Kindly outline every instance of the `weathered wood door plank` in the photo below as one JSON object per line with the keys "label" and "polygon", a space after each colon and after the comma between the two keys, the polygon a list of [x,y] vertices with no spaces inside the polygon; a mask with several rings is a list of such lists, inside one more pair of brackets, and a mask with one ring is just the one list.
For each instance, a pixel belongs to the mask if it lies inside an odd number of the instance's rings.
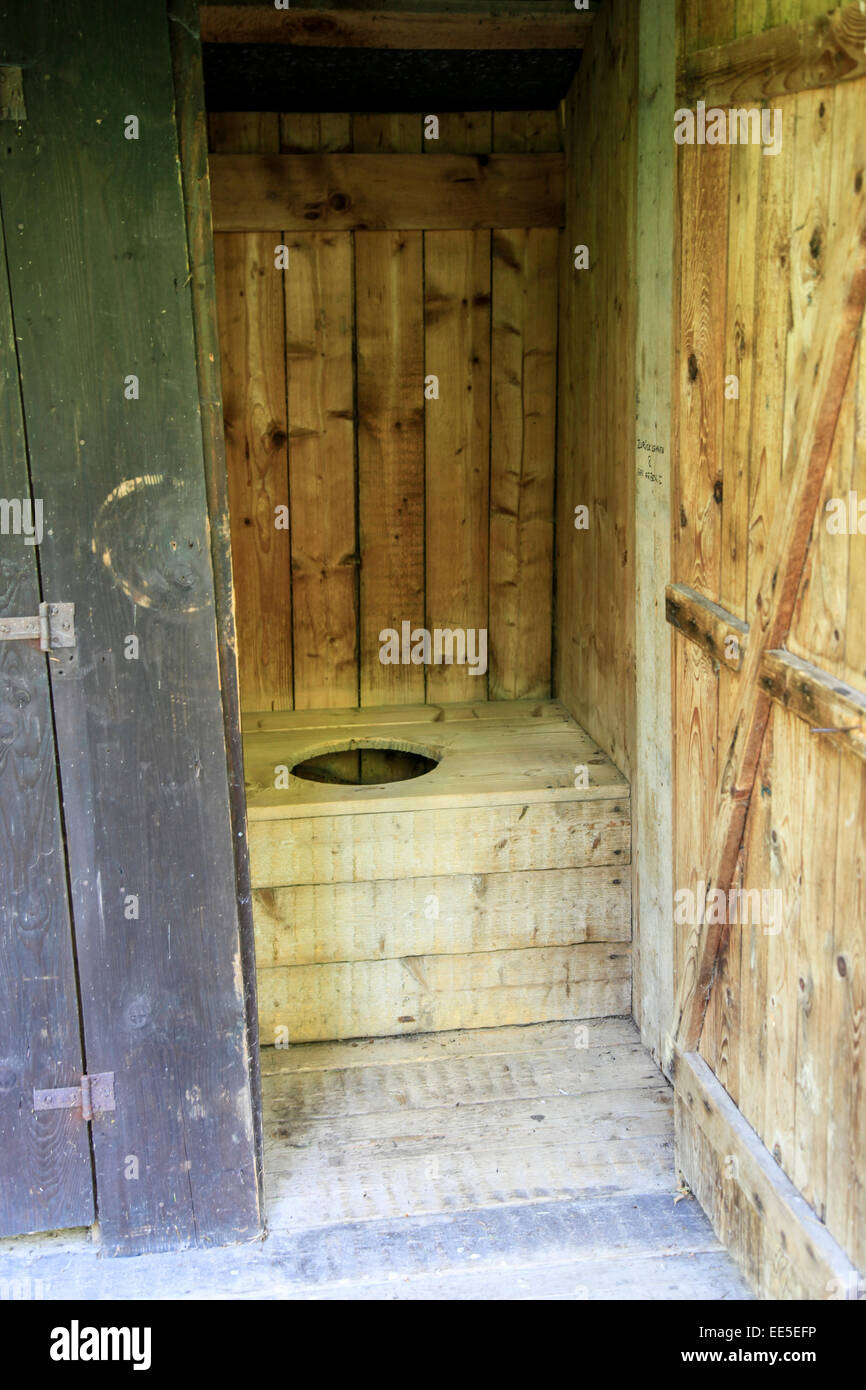
{"label": "weathered wood door plank", "polygon": [[[61,12],[15,7],[3,28],[6,51],[29,58],[28,120],[2,148],[4,214],[17,233],[8,255],[34,491],[47,503],[40,564],[46,592],[76,604],[76,647],[51,666],[88,1068],[115,1072],[117,1111],[94,1117],[92,1129],[101,1234],[107,1249],[129,1252],[253,1237],[260,1222],[239,932],[185,219],[178,163],[168,22],[162,0],[132,5],[76,0]],[[130,110],[128,53],[135,52],[138,139],[126,139],[121,111]],[[138,399],[128,399],[123,386],[131,373],[139,379]]]}
{"label": "weathered wood door plank", "polygon": [[[35,642],[0,642],[0,1032],[0,1235],[92,1224],[95,1215],[87,1128],[78,1109],[35,1114],[32,1090],[77,1085],[84,1070],[58,790],[47,659]],[[3,226],[0,220],[0,493],[6,504],[31,502],[11,303],[6,275]],[[0,618],[36,614],[41,598],[35,547],[21,532],[6,534],[0,537]]]}

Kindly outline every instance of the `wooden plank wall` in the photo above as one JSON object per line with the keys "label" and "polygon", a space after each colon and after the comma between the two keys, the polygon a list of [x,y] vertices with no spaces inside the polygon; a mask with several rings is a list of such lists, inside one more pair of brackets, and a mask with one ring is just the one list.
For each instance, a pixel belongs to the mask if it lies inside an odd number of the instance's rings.
{"label": "wooden plank wall", "polygon": [[[274,269],[274,234],[220,233],[215,237],[242,707],[249,711],[550,696],[551,678],[557,321],[556,276],[559,234],[554,228],[498,231],[332,231],[288,234],[289,270]],[[342,114],[212,113],[210,150],[221,153],[548,153],[562,148],[557,112],[442,113],[438,140],[425,140],[422,114]],[[487,676],[472,676],[466,666],[381,665],[379,632],[405,620],[414,626],[488,629]],[[424,379],[439,377],[439,399],[424,400]],[[274,529],[275,508],[288,507],[289,529]]]}
{"label": "wooden plank wall", "polygon": [[[634,543],[635,373],[635,234],[638,29],[631,4],[613,0],[597,15],[582,63],[564,106],[567,177],[566,230],[561,244],[558,427],[555,694],[629,778],[635,765]],[[574,247],[582,244],[589,248],[589,269],[575,269]],[[589,507],[589,529],[575,529],[575,507]]]}
{"label": "wooden plank wall", "polygon": [[[866,80],[772,98],[783,114],[782,153],[766,158],[755,146],[682,146],[678,154],[679,292],[675,322],[675,414],[672,576],[752,624],[760,621],[754,605],[770,518],[780,501],[782,463],[789,441],[796,379],[824,293],[827,256],[858,177],[866,166]],[[741,865],[741,886],[781,894],[781,922],[735,926],[712,991],[700,1052],[789,1178],[853,1261],[866,1269],[866,1092],[862,1076],[866,925],[862,880],[866,858],[866,772],[860,759],[838,751],[800,719],[775,705],[746,827]],[[788,649],[866,691],[865,564],[862,535],[831,535],[825,526],[825,500],[866,494],[866,343],[861,341],[850,376]],[[693,887],[706,862],[712,789],[728,737],[737,673],[714,664],[677,631],[674,664],[675,889]],[[680,55],[827,11],[817,0],[692,0],[678,7]],[[739,399],[725,399],[725,377],[739,376]],[[678,960],[689,927],[677,927]]]}
{"label": "wooden plank wall", "polygon": [[[636,423],[638,61],[639,30],[633,7],[624,0],[611,0],[596,17],[583,60],[564,105],[567,205],[560,257],[556,566],[554,692],[631,782],[637,772],[635,591]],[[634,921],[633,1013],[640,1021],[642,993],[640,922]],[[647,982],[657,1010],[661,1005],[653,974],[659,958],[652,958]],[[660,825],[649,788],[642,803],[638,792],[635,815],[643,805]],[[575,247],[588,247],[588,269],[575,268]],[[575,529],[576,507],[588,507],[588,528]],[[659,1050],[659,1028],[652,1016],[647,1044]],[[633,902],[639,903],[639,885],[633,880]],[[643,381],[650,371],[644,356]]]}

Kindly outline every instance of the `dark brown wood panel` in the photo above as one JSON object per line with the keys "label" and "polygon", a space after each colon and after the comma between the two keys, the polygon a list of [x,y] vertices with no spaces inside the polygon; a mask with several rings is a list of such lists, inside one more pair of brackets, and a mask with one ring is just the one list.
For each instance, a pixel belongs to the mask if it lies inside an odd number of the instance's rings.
{"label": "dark brown wood panel", "polygon": [[[58,11],[18,7],[6,17],[1,58],[28,54],[27,122],[2,146],[4,218],[17,231],[8,256],[33,488],[52,510],[39,555],[45,591],[76,604],[77,646],[51,665],[88,1069],[115,1072],[117,1110],[92,1122],[101,1237],[108,1250],[138,1251],[250,1238],[261,1228],[237,906],[185,218],[180,180],[167,17],[161,0],[130,6],[79,0]],[[129,109],[129,54],[135,54],[139,139],[125,139],[122,112]],[[139,398],[127,400],[123,384],[132,373],[139,378]]]}
{"label": "dark brown wood panel", "polygon": [[[33,1109],[33,1090],[77,1086],[84,1070],[56,770],[47,658],[33,641],[0,641],[0,1068],[0,1235],[91,1224],[95,1214],[87,1129],[79,1109],[37,1113]],[[28,541],[21,527],[41,525],[56,524],[50,492],[31,500],[11,305],[5,269],[4,220],[0,220],[0,505],[4,508],[0,552],[0,633],[3,618],[36,615],[41,597],[37,566],[37,547]],[[26,509],[17,524],[13,503]]]}

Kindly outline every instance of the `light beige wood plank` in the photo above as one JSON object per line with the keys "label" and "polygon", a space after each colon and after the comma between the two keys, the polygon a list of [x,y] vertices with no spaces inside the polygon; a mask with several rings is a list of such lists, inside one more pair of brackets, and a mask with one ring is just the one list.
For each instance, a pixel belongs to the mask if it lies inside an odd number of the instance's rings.
{"label": "light beige wood plank", "polygon": [[[676,1118],[678,1162],[688,1183],[708,1213],[721,1240],[728,1245],[761,1298],[826,1299],[845,1286],[856,1288],[857,1275],[853,1265],[769,1154],[701,1058],[694,1054],[678,1054],[676,1073]],[[751,1212],[750,1231],[754,1243],[742,1240],[743,1224],[738,1222],[735,1193]]]}
{"label": "light beige wood plank", "polygon": [[[504,702],[450,707],[419,707],[399,710],[402,720],[390,725],[374,709],[369,724],[356,712],[295,712],[290,716],[255,718],[262,728],[245,733],[245,748],[248,812],[252,821],[357,812],[361,807],[399,811],[441,805],[549,802],[606,798],[629,791],[615,766],[561,707]],[[413,780],[374,786],[341,787],[304,781],[285,771],[313,756],[378,745],[422,753],[436,763],[435,769]],[[489,710],[510,711],[509,719],[495,717]]]}
{"label": "light beige wood plank", "polygon": [[288,1121],[299,1129],[311,1121],[344,1119],[348,1120],[389,1110],[413,1112],[480,1105],[497,1105],[504,1101],[543,1101],[561,1096],[583,1096],[597,1091],[609,1095],[615,1104],[618,1092],[646,1087],[656,1093],[660,1083],[658,1068],[638,1042],[618,1048],[615,1057],[599,1048],[581,1053],[575,1048],[546,1054],[538,1045],[534,1052],[432,1058],[403,1065],[395,1064],[336,1067],[327,1071],[268,1074],[263,1080],[263,1101],[271,1134]]}
{"label": "light beige wood plank", "polygon": [[261,1053],[262,1074],[327,1071],[370,1066],[376,1067],[424,1065],[432,1059],[453,1059],[461,1064],[470,1058],[517,1057],[540,1050],[549,1058],[558,1053],[579,1054],[573,1063],[578,1072],[597,1053],[604,1053],[612,1064],[622,1048],[629,1049],[636,1040],[634,1025],[628,1017],[583,1020],[578,1024],[562,1022],[515,1027],[443,1031],[435,1034],[358,1040],[349,1043],[327,1042],[291,1045],[287,1048],[263,1047]]}
{"label": "light beige wood plank", "polygon": [[448,954],[531,946],[558,946],[590,941],[625,941],[630,937],[630,891],[626,871],[604,868],[471,876],[457,873],[444,877],[328,885],[309,885],[256,891],[253,904],[258,968],[332,961],[371,960],[417,954]]}
{"label": "light beige wood plank", "polygon": [[508,702],[465,701],[442,704],[431,703],[295,712],[255,712],[245,718],[245,730],[270,733],[323,730],[329,736],[347,730],[350,734],[367,727],[410,725],[429,728],[431,724],[450,726],[456,722],[483,725],[509,723],[519,719],[525,728],[541,721],[563,724],[579,729],[561,702],[554,700],[527,700]]}
{"label": "light beige wood plank", "polygon": [[481,873],[568,867],[626,865],[629,859],[630,822],[627,798],[613,800],[473,807],[397,813],[365,813],[251,822],[249,836],[253,887],[273,887],[307,883],[344,882],[434,876],[453,872],[457,864],[463,872]]}
{"label": "light beige wood plank", "polygon": [[424,238],[425,307],[425,383],[434,374],[438,384],[438,399],[425,399],[426,511],[426,625],[429,631],[467,629],[484,635],[485,661],[477,666],[433,664],[427,668],[427,699],[442,701],[486,698],[488,659],[488,523],[490,500],[490,240],[489,232],[426,232]]}
{"label": "light beige wood plank", "polygon": [[627,1013],[630,1006],[629,946],[587,944],[575,947],[486,952],[454,956],[414,956],[405,959],[260,969],[258,979],[259,1024],[263,1040],[278,1039],[287,1028],[289,1041],[303,1042],[321,1039],[496,1026]]}
{"label": "light beige wood plank", "polygon": [[544,230],[512,230],[493,233],[493,304],[490,523],[490,694],[495,700],[545,695],[550,691],[553,587],[553,505],[555,465],[556,319],[558,233]]}

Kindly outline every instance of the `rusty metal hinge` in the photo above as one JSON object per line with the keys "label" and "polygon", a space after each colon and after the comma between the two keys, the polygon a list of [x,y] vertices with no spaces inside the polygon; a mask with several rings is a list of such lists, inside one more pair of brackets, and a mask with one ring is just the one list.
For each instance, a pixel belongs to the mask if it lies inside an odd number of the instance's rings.
{"label": "rusty metal hinge", "polygon": [[90,1121],[97,1112],[115,1111],[114,1073],[108,1072],[82,1076],[80,1086],[45,1090],[34,1090],[34,1111],[81,1108],[83,1120]]}
{"label": "rusty metal hinge", "polygon": [[54,648],[75,647],[74,603],[40,603],[38,615],[31,617],[0,617],[0,641],[39,639],[41,650],[48,651]]}

